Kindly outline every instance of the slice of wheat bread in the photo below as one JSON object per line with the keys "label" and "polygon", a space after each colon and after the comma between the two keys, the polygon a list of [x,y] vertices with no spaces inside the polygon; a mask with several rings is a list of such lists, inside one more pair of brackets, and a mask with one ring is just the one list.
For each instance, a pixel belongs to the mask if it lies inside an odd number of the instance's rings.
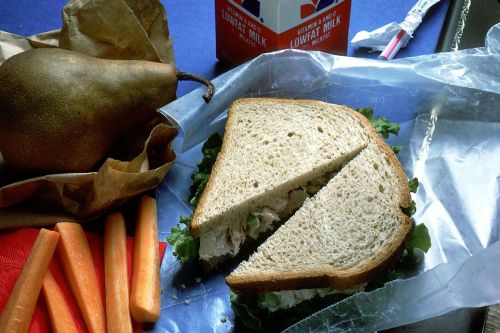
{"label": "slice of wheat bread", "polygon": [[347,289],[372,280],[385,270],[402,253],[406,241],[413,227],[413,221],[401,211],[401,207],[408,207],[411,201],[407,180],[404,172],[398,160],[392,151],[379,137],[374,130],[367,128],[372,133],[369,145],[343,168],[333,179],[313,197],[307,200],[295,214],[270,237],[266,240],[248,260],[241,263],[226,279],[226,283],[235,291],[245,291],[258,292],[330,287],[338,289]]}
{"label": "slice of wheat bread", "polygon": [[[237,99],[230,107],[221,151],[213,168],[210,178],[191,219],[190,230],[193,235],[200,237],[200,249],[205,247],[205,243],[221,241],[203,238],[214,228],[241,224],[256,207],[271,206],[273,198],[285,195],[290,191],[337,168],[354,157],[368,144],[369,136],[365,129],[365,125],[356,112],[345,107],[317,101],[262,98]],[[201,260],[210,260],[211,254],[203,257],[200,250]],[[229,230],[222,238],[232,238]],[[228,255],[219,251],[213,256]],[[245,241],[240,239],[235,240],[228,239],[234,242]]]}

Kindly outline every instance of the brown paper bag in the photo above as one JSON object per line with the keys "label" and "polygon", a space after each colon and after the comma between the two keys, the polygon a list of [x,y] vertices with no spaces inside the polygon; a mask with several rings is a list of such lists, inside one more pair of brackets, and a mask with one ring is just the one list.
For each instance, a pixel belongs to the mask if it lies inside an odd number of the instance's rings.
{"label": "brown paper bag", "polygon": [[[5,181],[14,177],[4,165],[0,154],[0,200],[0,229],[20,227],[49,225],[62,220],[86,221],[116,208],[135,196],[158,186],[172,165],[176,155],[170,144],[178,132],[163,119],[160,123],[144,124],[146,135],[138,135],[128,139],[129,146],[124,151],[126,158],[120,160],[108,158],[96,172],[44,175],[27,179]],[[0,31],[0,64],[8,58],[18,53],[40,47],[60,47],[103,58],[159,61],[173,64],[174,60],[171,40],[169,36],[165,9],[158,0],[118,0],[92,1],[70,0],[63,9],[63,29],[38,34],[27,38]]]}
{"label": "brown paper bag", "polygon": [[74,0],[67,3],[63,10],[63,25],[60,36],[59,47],[106,59],[123,59],[146,60],[174,64],[174,59],[171,40],[169,36],[165,9],[159,1],[149,0],[134,0],[82,1]]}
{"label": "brown paper bag", "polygon": [[86,173],[52,174],[15,182],[0,188],[0,229],[38,225],[49,225],[62,220],[88,220],[119,206],[135,196],[147,190],[156,188],[168,172],[175,160],[175,153],[171,147],[171,142],[177,133],[176,129],[164,124],[159,124],[153,129],[147,139],[141,152],[131,161],[121,161],[109,158],[105,161],[98,171]]}

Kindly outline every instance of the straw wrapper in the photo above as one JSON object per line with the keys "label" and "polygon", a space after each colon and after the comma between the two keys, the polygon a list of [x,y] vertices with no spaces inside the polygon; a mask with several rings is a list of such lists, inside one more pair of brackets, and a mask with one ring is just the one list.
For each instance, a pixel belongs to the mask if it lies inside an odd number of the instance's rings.
{"label": "straw wrapper", "polygon": [[392,39],[395,38],[400,31],[404,31],[407,35],[404,39],[399,38],[398,41],[401,41],[398,49],[406,46],[416,30],[421,23],[425,15],[431,7],[441,0],[419,0],[408,13],[402,23],[392,22],[370,32],[366,31],[361,31],[356,34],[351,41],[353,46],[370,48],[374,51],[383,51],[390,44]]}

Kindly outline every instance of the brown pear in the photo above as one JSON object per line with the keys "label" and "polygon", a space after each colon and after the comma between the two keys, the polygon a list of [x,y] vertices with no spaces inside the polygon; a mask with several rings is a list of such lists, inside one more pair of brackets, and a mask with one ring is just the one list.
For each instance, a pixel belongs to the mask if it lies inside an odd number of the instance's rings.
{"label": "brown pear", "polygon": [[92,170],[127,133],[133,129],[145,124],[157,115],[156,109],[175,99],[179,72],[172,65],[143,61],[101,59],[61,49],[36,49],[21,53],[10,58],[0,66],[0,150],[8,167],[15,170],[41,173],[64,172],[83,172]]}

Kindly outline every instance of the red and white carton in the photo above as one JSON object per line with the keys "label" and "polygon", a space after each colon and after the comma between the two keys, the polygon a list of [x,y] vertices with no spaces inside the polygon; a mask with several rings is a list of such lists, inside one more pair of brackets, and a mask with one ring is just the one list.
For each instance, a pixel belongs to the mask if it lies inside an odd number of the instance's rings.
{"label": "red and white carton", "polygon": [[351,0],[215,0],[216,30],[216,47],[217,57],[220,61],[232,64],[240,64],[262,53],[289,48],[312,50],[318,50],[331,53],[345,55],[347,51]]}

